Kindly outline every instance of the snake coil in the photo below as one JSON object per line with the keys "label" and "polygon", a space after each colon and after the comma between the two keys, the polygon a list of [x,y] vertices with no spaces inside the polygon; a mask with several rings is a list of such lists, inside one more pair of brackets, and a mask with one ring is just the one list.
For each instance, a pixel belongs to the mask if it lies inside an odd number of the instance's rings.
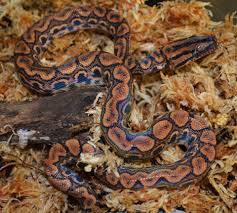
{"label": "snake coil", "polygon": [[[68,8],[49,16],[45,17],[37,22],[23,34],[16,46],[14,56],[17,70],[24,85],[38,93],[45,94],[53,94],[59,91],[70,89],[72,86],[104,84],[104,73],[109,71],[111,85],[108,91],[107,99],[104,105],[101,117],[101,126],[104,138],[119,156],[128,159],[143,160],[153,158],[167,146],[175,144],[182,144],[188,149],[183,158],[177,162],[165,165],[159,165],[142,168],[131,168],[120,165],[117,169],[119,176],[109,171],[105,165],[98,167],[95,172],[96,176],[104,183],[114,188],[140,189],[147,187],[179,187],[200,180],[207,171],[215,157],[215,150],[216,140],[215,135],[208,123],[202,118],[186,111],[178,110],[159,117],[153,123],[147,130],[140,132],[132,132],[125,124],[126,117],[131,109],[132,89],[132,73],[148,74],[165,69],[176,69],[213,52],[217,47],[216,37],[212,36],[193,36],[189,38],[173,42],[153,52],[141,61],[136,61],[129,55],[130,37],[130,28],[126,19],[120,16],[112,10],[99,7],[80,6]],[[96,155],[102,151],[85,141],[79,141],[75,139],[70,139],[63,143],[53,145],[46,161],[46,174],[51,184],[58,189],[77,198],[85,208],[91,208],[98,203],[98,196],[87,180],[67,166],[67,162],[79,159],[81,154],[89,153]],[[48,45],[53,39],[80,29],[99,29],[108,33],[113,37],[114,45],[114,55],[103,51],[95,51],[86,53],[71,59],[68,63],[55,67],[44,66],[40,62],[40,58],[46,50]]]}

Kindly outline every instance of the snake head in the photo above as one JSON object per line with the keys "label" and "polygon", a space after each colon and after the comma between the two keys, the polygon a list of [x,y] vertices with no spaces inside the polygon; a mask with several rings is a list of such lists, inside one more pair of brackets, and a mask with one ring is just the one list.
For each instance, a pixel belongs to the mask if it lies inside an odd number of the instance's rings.
{"label": "snake head", "polygon": [[192,61],[194,61],[208,55],[213,52],[217,49],[217,41],[215,36],[193,36],[191,37],[173,42],[167,45],[161,49],[162,52],[167,61],[167,67],[172,70],[175,69],[179,68],[183,66]]}

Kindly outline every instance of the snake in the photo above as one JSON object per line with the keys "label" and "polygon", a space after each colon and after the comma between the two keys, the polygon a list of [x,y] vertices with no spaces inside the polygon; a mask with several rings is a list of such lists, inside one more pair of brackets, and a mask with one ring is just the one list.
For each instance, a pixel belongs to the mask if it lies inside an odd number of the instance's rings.
{"label": "snake", "polygon": [[[194,35],[190,37],[170,42],[149,54],[141,60],[137,60],[129,53],[130,45],[131,30],[127,20],[112,9],[80,5],[69,7],[41,19],[31,26],[20,38],[15,47],[14,56],[17,72],[22,83],[31,90],[37,93],[45,95],[51,95],[77,87],[85,85],[104,85],[107,77],[108,90],[106,100],[102,109],[100,125],[103,139],[112,149],[116,154],[130,162],[141,162],[155,158],[165,147],[176,145],[182,145],[187,149],[182,159],[170,164],[154,165],[137,168],[130,166],[117,166],[117,172],[110,171],[105,163],[97,167],[94,172],[97,179],[107,186],[116,189],[124,189],[137,190],[145,188],[158,188],[162,187],[175,188],[198,182],[206,174],[215,158],[216,136],[208,121],[194,113],[182,110],[173,111],[155,118],[150,127],[143,131],[135,132],[129,128],[126,121],[131,111],[133,74],[139,74],[144,75],[165,70],[175,70],[212,53],[217,49],[217,38],[213,35]],[[60,143],[54,144],[51,148],[45,164],[45,173],[49,181],[55,188],[76,198],[85,209],[90,209],[99,203],[99,197],[96,191],[82,174],[70,168],[69,164],[77,162],[83,154],[100,155],[103,151],[99,148],[94,146],[85,140],[72,138]],[[58,66],[46,66],[40,61],[49,44],[56,38],[75,32],[81,29],[93,29],[102,31],[112,37],[114,44],[114,54],[103,51],[91,51],[79,55]]]}

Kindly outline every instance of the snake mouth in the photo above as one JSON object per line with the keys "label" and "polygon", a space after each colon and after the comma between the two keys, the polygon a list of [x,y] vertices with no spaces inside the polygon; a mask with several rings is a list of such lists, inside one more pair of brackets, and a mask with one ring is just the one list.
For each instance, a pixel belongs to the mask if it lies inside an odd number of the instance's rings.
{"label": "snake mouth", "polygon": [[186,39],[179,40],[168,45],[163,48],[162,49],[163,54],[165,55],[169,65],[170,70],[171,69],[176,69],[181,67],[187,64],[188,62],[197,60],[213,52],[217,49],[217,40],[215,36],[209,35],[207,36],[193,36]]}

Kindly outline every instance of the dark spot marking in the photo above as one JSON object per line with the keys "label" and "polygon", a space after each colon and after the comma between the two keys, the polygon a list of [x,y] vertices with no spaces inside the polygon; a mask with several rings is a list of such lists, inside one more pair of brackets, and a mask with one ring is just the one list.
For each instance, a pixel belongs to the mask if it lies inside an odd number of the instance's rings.
{"label": "dark spot marking", "polygon": [[40,41],[43,46],[47,41],[47,38],[43,36],[41,38],[40,36]]}
{"label": "dark spot marking", "polygon": [[67,27],[68,31],[72,32],[73,30],[74,32],[74,27],[73,26],[69,26]]}
{"label": "dark spot marking", "polygon": [[88,78],[83,74],[79,74],[78,78],[77,79],[77,83],[81,83],[86,82],[84,83],[89,84],[90,83],[90,79]]}
{"label": "dark spot marking", "polygon": [[95,69],[93,72],[92,77],[99,78],[97,77],[101,77],[101,73],[99,69]]}
{"label": "dark spot marking", "polygon": [[76,21],[73,21],[73,25],[76,26],[82,25],[80,24],[82,23],[78,20],[74,20]]}
{"label": "dark spot marking", "polygon": [[61,89],[65,87],[66,87],[66,86],[65,82],[58,82],[54,84],[54,89],[57,90]]}

